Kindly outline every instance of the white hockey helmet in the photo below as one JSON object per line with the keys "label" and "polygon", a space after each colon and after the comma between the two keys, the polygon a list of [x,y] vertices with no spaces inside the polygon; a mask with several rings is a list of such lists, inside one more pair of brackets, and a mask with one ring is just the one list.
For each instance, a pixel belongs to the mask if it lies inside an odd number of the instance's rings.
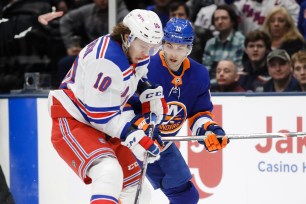
{"label": "white hockey helmet", "polygon": [[129,39],[129,43],[131,43],[136,37],[145,42],[151,44],[156,45],[161,43],[164,33],[163,35],[163,30],[161,22],[158,16],[155,12],[147,10],[138,9],[134,9],[128,14],[126,16],[123,20],[123,24],[129,28],[131,32]]}

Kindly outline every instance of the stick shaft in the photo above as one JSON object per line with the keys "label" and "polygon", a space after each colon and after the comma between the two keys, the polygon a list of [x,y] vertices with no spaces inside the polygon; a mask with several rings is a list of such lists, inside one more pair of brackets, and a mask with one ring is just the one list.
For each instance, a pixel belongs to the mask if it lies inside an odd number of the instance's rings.
{"label": "stick shaft", "polygon": [[[142,190],[142,188],[146,173],[148,165],[148,159],[149,155],[148,151],[146,151],[144,156],[143,165],[141,170],[140,179],[137,188],[134,204],[139,204],[140,195]],[[152,113],[151,116],[151,123],[149,128],[149,135],[147,135],[151,138],[153,138],[153,134],[155,126],[156,116],[156,115]]]}
{"label": "stick shaft", "polygon": [[[306,136],[306,132],[291,132],[287,133],[261,133],[243,134],[227,134],[226,136],[230,139],[253,139],[272,138],[278,138],[295,137]],[[162,140],[165,141],[187,141],[198,140],[202,140],[206,139],[207,136],[171,136],[169,137],[162,137]],[[216,136],[220,138],[223,136]]]}

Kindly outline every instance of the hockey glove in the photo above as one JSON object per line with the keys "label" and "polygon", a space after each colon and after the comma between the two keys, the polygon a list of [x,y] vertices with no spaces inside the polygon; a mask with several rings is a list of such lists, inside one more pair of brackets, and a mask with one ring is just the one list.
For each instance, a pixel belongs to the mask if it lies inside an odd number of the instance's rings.
{"label": "hockey glove", "polygon": [[[204,145],[207,151],[208,150],[209,152],[213,151],[216,151],[226,147],[226,146],[229,142],[229,139],[225,136],[225,132],[224,131],[216,122],[212,121],[207,121],[202,127],[198,128],[196,135],[200,135],[200,136],[204,135],[208,137],[203,141],[199,141],[199,143]],[[217,136],[224,136],[221,138],[217,138]]]}
{"label": "hockey glove", "polygon": [[[152,139],[155,143],[156,143],[161,147],[165,146],[164,145],[160,135],[159,124],[157,124],[157,126],[156,124],[153,132]],[[149,124],[151,119],[150,118],[150,114],[146,114],[144,117],[144,120],[145,118],[147,124],[148,124],[146,129],[142,129],[145,131],[146,135],[149,135],[150,126]]]}
{"label": "hockey glove", "polygon": [[129,147],[138,160],[143,161],[146,151],[149,153],[148,159],[148,163],[153,163],[158,160],[159,160],[160,156],[160,150],[158,146],[153,142],[154,141],[147,136],[146,136],[143,130],[137,130],[130,132],[123,143],[125,146]]}
{"label": "hockey glove", "polygon": [[[146,135],[149,135],[150,125],[149,126],[150,120],[150,114],[145,114],[147,115],[143,116],[141,114],[137,114],[131,122],[134,129],[141,129],[144,131]],[[160,133],[159,127],[160,126],[156,125],[153,132],[153,136],[151,139],[155,142],[161,147],[163,147],[163,142],[161,138]]]}
{"label": "hockey glove", "polygon": [[140,97],[139,97],[142,104],[142,114],[145,115],[152,113],[156,114],[157,117],[156,122],[157,125],[161,123],[165,116],[165,115],[168,111],[167,103],[166,102],[164,98],[163,92],[163,88],[160,86],[155,87],[157,88],[150,88],[143,91],[140,95]]}

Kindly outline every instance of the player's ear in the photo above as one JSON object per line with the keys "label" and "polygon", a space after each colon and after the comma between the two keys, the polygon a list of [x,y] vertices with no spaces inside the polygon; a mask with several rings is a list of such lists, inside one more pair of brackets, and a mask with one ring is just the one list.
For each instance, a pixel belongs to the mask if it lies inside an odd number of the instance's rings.
{"label": "player's ear", "polygon": [[192,51],[193,46],[191,45],[192,46],[188,46],[189,51],[188,51],[186,56],[187,58],[188,54],[189,56]]}

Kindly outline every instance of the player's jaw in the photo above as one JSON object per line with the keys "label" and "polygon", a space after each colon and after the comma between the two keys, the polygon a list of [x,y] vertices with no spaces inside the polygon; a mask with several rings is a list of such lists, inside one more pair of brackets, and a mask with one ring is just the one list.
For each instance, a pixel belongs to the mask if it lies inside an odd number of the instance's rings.
{"label": "player's jaw", "polygon": [[136,50],[137,49],[130,48],[128,52],[129,54],[129,58],[130,62],[136,64],[140,61],[144,59],[149,57],[148,53]]}
{"label": "player's jaw", "polygon": [[174,55],[170,53],[164,53],[165,60],[167,64],[168,67],[173,71],[177,71],[181,65],[183,61],[185,58],[185,56]]}

